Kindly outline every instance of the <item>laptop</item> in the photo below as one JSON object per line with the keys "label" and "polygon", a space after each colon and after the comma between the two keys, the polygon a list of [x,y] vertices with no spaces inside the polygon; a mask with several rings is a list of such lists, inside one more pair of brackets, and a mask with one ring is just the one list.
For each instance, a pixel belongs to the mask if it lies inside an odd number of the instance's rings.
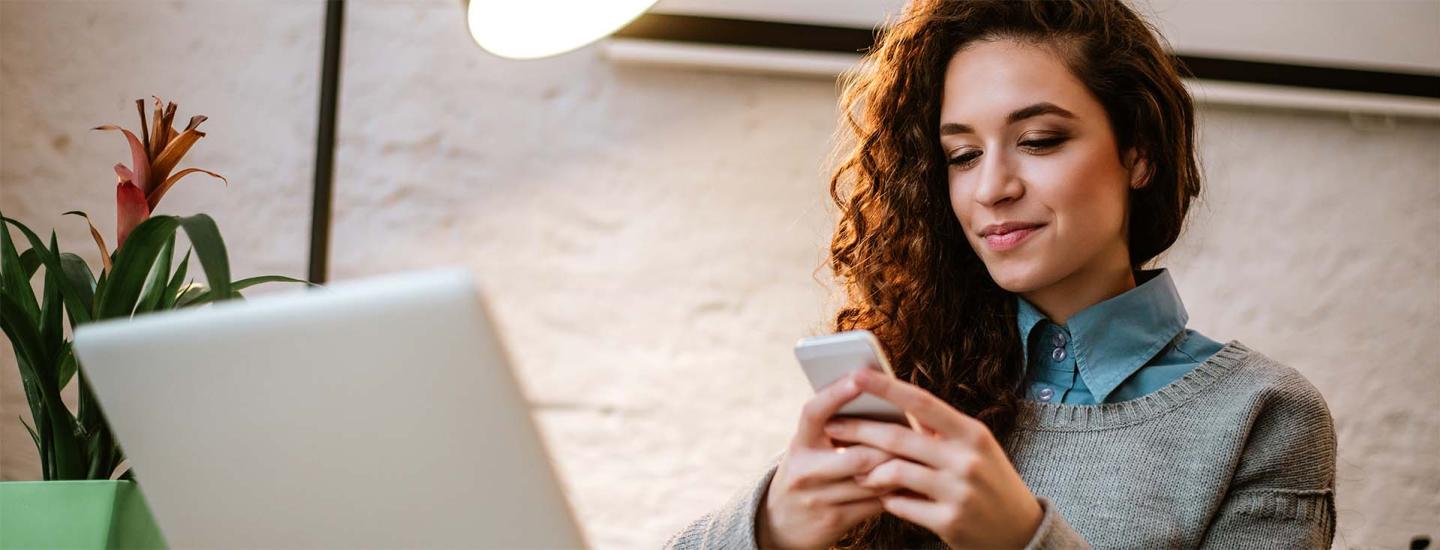
{"label": "laptop", "polygon": [[382,277],[78,327],[73,345],[161,529],[171,547],[236,548],[581,548],[585,543],[474,280],[468,270],[446,269]]}

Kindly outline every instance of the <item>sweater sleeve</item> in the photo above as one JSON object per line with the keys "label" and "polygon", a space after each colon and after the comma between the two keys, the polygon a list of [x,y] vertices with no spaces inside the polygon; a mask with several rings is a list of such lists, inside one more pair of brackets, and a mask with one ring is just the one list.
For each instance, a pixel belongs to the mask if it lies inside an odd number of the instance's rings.
{"label": "sweater sleeve", "polygon": [[1031,540],[1024,546],[1024,550],[1082,550],[1092,548],[1090,544],[1068,523],[1055,507],[1052,501],[1046,497],[1037,497],[1041,505],[1043,513],[1042,520]]}
{"label": "sweater sleeve", "polygon": [[1260,395],[1260,405],[1237,469],[1232,479],[1225,498],[1208,528],[1202,548],[1331,548],[1336,522],[1334,495],[1337,442],[1332,417],[1322,394],[1297,372],[1290,370],[1277,384]]}
{"label": "sweater sleeve", "polygon": [[742,488],[732,495],[730,499],[719,508],[708,513],[693,521],[671,537],[664,547],[668,550],[757,550],[756,520],[766,492],[783,456],[783,452],[771,459],[769,466],[758,480]]}

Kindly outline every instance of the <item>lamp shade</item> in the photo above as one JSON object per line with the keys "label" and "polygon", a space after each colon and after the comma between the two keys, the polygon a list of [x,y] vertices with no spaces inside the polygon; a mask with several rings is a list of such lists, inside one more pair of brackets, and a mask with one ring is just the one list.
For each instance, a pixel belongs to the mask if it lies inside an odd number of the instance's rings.
{"label": "lamp shade", "polygon": [[495,55],[515,59],[531,59],[555,55],[585,46],[614,32],[639,16],[658,0],[465,0],[468,30],[479,46]]}

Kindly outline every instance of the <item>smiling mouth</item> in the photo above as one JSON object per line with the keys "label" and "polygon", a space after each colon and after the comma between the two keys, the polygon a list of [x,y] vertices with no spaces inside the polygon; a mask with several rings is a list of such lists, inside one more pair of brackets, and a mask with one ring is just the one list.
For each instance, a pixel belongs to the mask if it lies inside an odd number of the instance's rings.
{"label": "smiling mouth", "polygon": [[999,252],[1007,251],[1015,248],[1026,242],[1029,236],[1043,229],[1046,225],[1039,225],[1030,228],[1020,229],[1001,234],[997,233],[991,234],[984,237],[986,245],[992,250]]}

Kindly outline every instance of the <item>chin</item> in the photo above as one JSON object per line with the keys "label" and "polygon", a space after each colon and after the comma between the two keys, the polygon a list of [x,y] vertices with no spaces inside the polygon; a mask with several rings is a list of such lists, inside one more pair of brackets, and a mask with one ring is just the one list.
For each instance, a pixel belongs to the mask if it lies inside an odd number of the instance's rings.
{"label": "chin", "polygon": [[1044,269],[1033,262],[1022,261],[1017,259],[1009,259],[1001,261],[987,262],[986,266],[989,273],[996,284],[1007,291],[1018,294],[1028,292],[1046,286],[1051,282]]}

